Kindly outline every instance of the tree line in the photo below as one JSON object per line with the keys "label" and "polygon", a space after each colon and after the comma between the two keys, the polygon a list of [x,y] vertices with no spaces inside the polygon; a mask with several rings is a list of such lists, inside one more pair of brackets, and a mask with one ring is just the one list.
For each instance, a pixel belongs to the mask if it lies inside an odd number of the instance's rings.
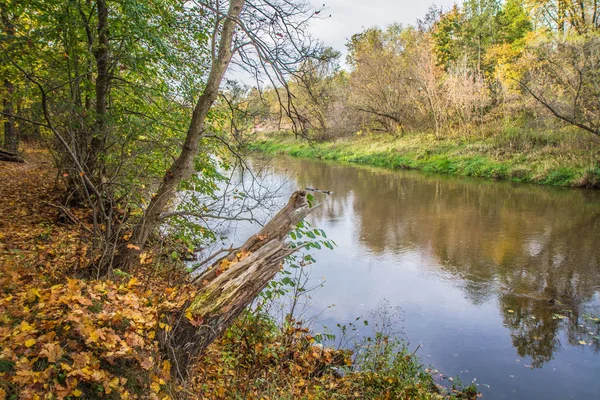
{"label": "tree line", "polygon": [[[399,135],[409,131],[433,133],[437,138],[454,135],[489,135],[508,127],[529,130],[581,130],[600,136],[600,123],[598,75],[600,59],[599,6],[596,1],[542,0],[466,0],[448,10],[432,6],[426,15],[413,26],[393,24],[385,28],[372,27],[352,36],[347,43],[346,68],[340,68],[341,54],[332,49],[325,49],[318,58],[306,61],[297,75],[290,79],[291,94],[305,119],[306,132],[314,139],[325,139],[365,132],[383,132]],[[253,117],[251,128],[280,114],[277,103],[271,100],[277,95],[247,90],[245,110]],[[266,105],[257,107],[259,97]]]}

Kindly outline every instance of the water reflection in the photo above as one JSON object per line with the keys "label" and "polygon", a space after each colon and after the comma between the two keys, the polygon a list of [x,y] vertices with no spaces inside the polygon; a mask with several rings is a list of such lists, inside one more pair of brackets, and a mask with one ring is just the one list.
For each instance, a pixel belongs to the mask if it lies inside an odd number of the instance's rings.
{"label": "water reflection", "polygon": [[334,191],[315,216],[333,226],[343,224],[348,214],[352,214],[354,235],[362,247],[376,257],[391,253],[416,252],[422,257],[435,259],[429,265],[452,278],[472,305],[479,305],[496,298],[505,326],[509,328],[513,346],[520,357],[530,357],[532,368],[538,368],[553,359],[555,353],[566,346],[580,346],[581,340],[599,352],[599,325],[584,319],[585,312],[597,311],[600,280],[600,193],[593,192],[491,182],[478,182],[417,173],[353,167],[314,161],[283,158],[273,160],[275,170],[293,175],[298,187],[314,187]]}

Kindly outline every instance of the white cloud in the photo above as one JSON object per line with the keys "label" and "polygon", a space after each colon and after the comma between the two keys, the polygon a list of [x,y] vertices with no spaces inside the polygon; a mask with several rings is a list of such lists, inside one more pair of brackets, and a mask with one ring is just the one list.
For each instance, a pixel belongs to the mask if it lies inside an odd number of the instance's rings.
{"label": "white cloud", "polygon": [[431,5],[435,4],[449,10],[456,0],[419,1],[409,0],[309,0],[315,8],[321,8],[325,2],[325,9],[321,14],[323,19],[316,19],[312,21],[312,34],[317,38],[321,39],[325,44],[345,53],[345,43],[353,34],[361,32],[365,28],[376,26],[384,27],[392,23],[415,24],[418,18],[424,17]]}

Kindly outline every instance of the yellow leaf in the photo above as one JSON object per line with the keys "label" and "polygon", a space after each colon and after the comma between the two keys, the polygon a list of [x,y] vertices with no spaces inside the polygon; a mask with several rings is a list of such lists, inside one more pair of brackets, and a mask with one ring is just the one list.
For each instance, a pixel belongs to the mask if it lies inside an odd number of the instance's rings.
{"label": "yellow leaf", "polygon": [[33,303],[38,300],[37,299],[41,298],[41,295],[38,290],[39,289],[33,288],[27,292],[27,302],[29,303]]}
{"label": "yellow leaf", "polygon": [[582,345],[586,345],[587,344],[586,341],[582,340],[581,339],[578,343]]}
{"label": "yellow leaf", "polygon": [[152,262],[152,256],[147,253],[141,253],[140,256],[140,263],[143,265],[148,264]]}
{"label": "yellow leaf", "polygon": [[160,328],[166,330],[164,331],[168,332],[172,330],[172,327],[169,325],[162,322],[160,322],[159,325]]}
{"label": "yellow leaf", "polygon": [[35,328],[28,323],[29,322],[24,321],[23,320],[19,326],[19,330],[20,328],[21,332],[25,332],[30,331],[34,329]]}
{"label": "yellow leaf", "polygon": [[101,337],[104,339],[104,335],[102,331],[98,329],[93,331],[89,334],[89,337],[90,341],[94,343],[98,342]]}
{"label": "yellow leaf", "polygon": [[151,387],[152,391],[156,393],[159,393],[160,391],[160,385],[156,382],[152,382]]}
{"label": "yellow leaf", "polygon": [[509,313],[514,313],[514,310],[510,309],[506,311]]}
{"label": "yellow leaf", "polygon": [[76,397],[80,397],[82,395],[82,391],[78,389],[75,389],[72,393],[72,395]]}
{"label": "yellow leaf", "polygon": [[162,378],[166,381],[168,381],[170,380],[170,376],[171,364],[168,360],[164,360],[162,364],[162,370],[161,374]]}
{"label": "yellow leaf", "polygon": [[36,344],[36,340],[32,338],[33,339],[27,339],[29,340],[25,341],[25,345],[28,349],[29,348]]}

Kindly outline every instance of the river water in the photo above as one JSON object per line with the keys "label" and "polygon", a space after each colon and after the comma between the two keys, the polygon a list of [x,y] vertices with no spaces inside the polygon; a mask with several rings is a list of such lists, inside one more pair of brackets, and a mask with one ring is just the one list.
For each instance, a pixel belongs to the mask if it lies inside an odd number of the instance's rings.
{"label": "river water", "polygon": [[385,301],[389,306],[402,308],[402,320],[398,325],[412,349],[420,345],[417,353],[425,364],[431,364],[446,377],[459,377],[463,383],[475,382],[486,399],[600,399],[600,325],[585,316],[600,313],[600,192],[464,179],[407,171],[398,171],[284,157],[271,160],[268,180],[283,183],[283,197],[297,188],[310,187],[333,191],[333,196],[315,195],[324,204],[307,219],[313,226],[324,230],[337,244],[334,250],[313,251],[317,263],[309,267],[313,281],[325,280],[324,287],[311,292],[310,306],[304,316],[315,318],[317,328],[347,323],[358,317],[367,317]]}

